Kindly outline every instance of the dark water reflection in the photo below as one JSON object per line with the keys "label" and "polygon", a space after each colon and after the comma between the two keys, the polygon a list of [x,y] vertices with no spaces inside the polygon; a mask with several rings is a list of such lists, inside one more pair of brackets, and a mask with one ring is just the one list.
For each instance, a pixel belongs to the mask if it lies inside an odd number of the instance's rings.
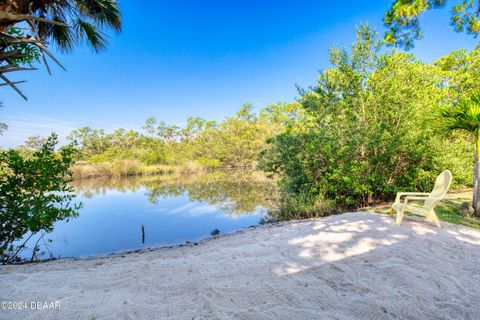
{"label": "dark water reflection", "polygon": [[[210,236],[211,230],[218,229],[222,233],[227,233],[242,229],[259,223],[268,216],[268,210],[273,208],[276,196],[274,185],[260,173],[254,171],[226,170],[192,175],[178,175],[122,178],[101,178],[78,181],[73,184],[79,199],[84,205],[79,217],[68,222],[58,222],[53,232],[44,238],[53,240],[49,243],[41,241],[41,251],[46,253],[40,258],[76,256],[86,256],[166,245],[178,244],[188,241],[193,241]],[[27,249],[22,257],[29,258],[30,254]]]}

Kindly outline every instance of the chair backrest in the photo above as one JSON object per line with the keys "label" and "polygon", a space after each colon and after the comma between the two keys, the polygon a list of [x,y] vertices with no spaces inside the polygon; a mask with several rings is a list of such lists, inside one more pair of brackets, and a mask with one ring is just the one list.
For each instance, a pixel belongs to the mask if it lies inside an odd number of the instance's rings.
{"label": "chair backrest", "polygon": [[444,170],[436,179],[435,184],[433,189],[426,201],[425,200],[424,209],[428,210],[432,210],[439,201],[444,198],[449,188],[452,181],[452,173],[448,170]]}

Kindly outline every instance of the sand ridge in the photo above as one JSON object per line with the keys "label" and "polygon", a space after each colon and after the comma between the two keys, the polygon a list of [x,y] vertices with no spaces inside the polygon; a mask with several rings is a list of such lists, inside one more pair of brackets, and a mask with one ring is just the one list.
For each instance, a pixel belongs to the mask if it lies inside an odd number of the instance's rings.
{"label": "sand ridge", "polygon": [[69,259],[23,265],[0,266],[0,301],[60,301],[60,309],[40,310],[0,310],[0,319],[257,319],[480,319],[480,230],[444,223],[441,230],[426,222],[408,219],[398,228],[387,216],[356,212],[312,220],[288,222],[251,229],[195,245],[77,260]]}

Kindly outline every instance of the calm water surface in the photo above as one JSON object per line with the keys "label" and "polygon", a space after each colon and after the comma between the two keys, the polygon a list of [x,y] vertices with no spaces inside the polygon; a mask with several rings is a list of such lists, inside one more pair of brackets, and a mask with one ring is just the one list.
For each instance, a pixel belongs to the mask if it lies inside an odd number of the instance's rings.
{"label": "calm water surface", "polygon": [[[144,177],[108,179],[92,179],[75,182],[73,186],[78,196],[77,200],[83,202],[79,217],[66,222],[57,223],[53,232],[44,237],[46,241],[40,241],[40,251],[45,253],[38,258],[61,257],[74,257],[89,256],[122,251],[182,243],[201,239],[209,236],[213,229],[218,229],[223,234],[246,228],[258,224],[268,216],[268,210],[272,208],[275,196],[274,185],[258,172],[233,170],[227,170],[193,175]],[[30,259],[31,251],[25,250],[22,257]],[[142,224],[144,228],[144,237],[142,240]]]}

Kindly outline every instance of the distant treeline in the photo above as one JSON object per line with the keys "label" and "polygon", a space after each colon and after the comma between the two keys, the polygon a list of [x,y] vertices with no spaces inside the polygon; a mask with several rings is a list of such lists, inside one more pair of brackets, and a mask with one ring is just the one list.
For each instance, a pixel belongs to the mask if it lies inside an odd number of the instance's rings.
{"label": "distant treeline", "polygon": [[[109,134],[105,130],[85,127],[72,131],[67,138],[78,150],[77,163],[73,169],[75,177],[142,175],[197,171],[210,168],[229,167],[255,167],[261,150],[265,148],[267,140],[282,132],[286,127],[298,121],[301,114],[300,105],[296,102],[273,104],[262,109],[258,114],[252,111],[252,105],[246,104],[232,117],[228,117],[220,122],[207,120],[199,117],[189,117],[184,127],[168,124],[153,117],[147,119],[141,131],[118,129]],[[28,152],[39,148],[43,142],[43,138],[31,136],[21,148]]]}

